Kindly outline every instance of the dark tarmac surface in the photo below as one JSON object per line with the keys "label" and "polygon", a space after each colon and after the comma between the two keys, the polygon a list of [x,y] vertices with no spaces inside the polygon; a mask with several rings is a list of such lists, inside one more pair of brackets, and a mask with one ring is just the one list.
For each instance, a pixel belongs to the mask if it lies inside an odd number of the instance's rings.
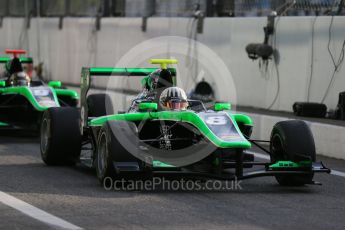
{"label": "dark tarmac surface", "polygon": [[[291,187],[280,187],[272,177],[257,178],[240,182],[242,190],[210,191],[168,191],[160,188],[153,191],[106,191],[99,183],[93,171],[80,166],[72,168],[66,167],[49,167],[43,164],[40,158],[38,140],[31,138],[14,138],[0,137],[0,191],[15,197],[64,220],[85,229],[273,229],[337,229],[341,230],[345,229],[345,177],[325,174],[315,176],[315,180],[321,182],[323,186],[311,185],[297,188]],[[32,218],[0,202],[0,229],[59,229],[59,227],[50,226]],[[322,157],[326,166],[345,172],[345,161],[331,159]]]}

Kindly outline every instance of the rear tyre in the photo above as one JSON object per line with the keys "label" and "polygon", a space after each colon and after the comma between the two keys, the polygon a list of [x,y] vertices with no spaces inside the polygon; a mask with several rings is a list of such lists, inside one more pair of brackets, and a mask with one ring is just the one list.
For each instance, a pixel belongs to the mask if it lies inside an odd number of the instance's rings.
{"label": "rear tyre", "polygon": [[[316,158],[315,147],[314,139],[311,131],[307,125],[304,121],[296,120],[291,120],[287,121],[278,122],[273,128],[271,135],[271,142],[270,146],[271,158],[272,163],[283,160],[297,162],[311,160],[309,161],[315,162]],[[315,174],[311,173],[307,175],[279,175],[275,176],[279,184],[285,186],[300,186],[311,183],[314,175]]]}
{"label": "rear tyre", "polygon": [[76,108],[68,107],[53,107],[55,108],[50,108],[44,112],[41,125],[40,146],[42,160],[48,165],[74,165],[77,161],[79,157],[81,148],[81,137],[79,125],[79,113]]}
{"label": "rear tyre", "polygon": [[[113,112],[113,110],[111,106],[111,98],[106,94],[92,94],[87,97],[88,112],[88,116],[91,117],[95,117],[104,116],[108,114],[112,114]],[[107,109],[108,107],[108,111]]]}

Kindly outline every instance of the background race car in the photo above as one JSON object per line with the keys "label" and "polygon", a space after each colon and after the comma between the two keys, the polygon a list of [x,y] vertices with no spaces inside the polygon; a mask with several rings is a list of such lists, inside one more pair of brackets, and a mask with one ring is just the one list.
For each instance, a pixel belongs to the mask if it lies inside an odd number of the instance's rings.
{"label": "background race car", "polygon": [[23,50],[6,50],[6,53],[14,55],[11,57],[0,57],[0,63],[4,63],[4,69],[0,81],[0,130],[14,130],[29,131],[34,133],[38,133],[43,112],[49,108],[53,107],[68,106],[76,107],[78,103],[79,97],[76,91],[63,88],[60,81],[52,81],[46,84],[40,79],[35,79],[32,75],[33,71],[33,59],[29,57],[18,57],[19,55],[27,53]]}

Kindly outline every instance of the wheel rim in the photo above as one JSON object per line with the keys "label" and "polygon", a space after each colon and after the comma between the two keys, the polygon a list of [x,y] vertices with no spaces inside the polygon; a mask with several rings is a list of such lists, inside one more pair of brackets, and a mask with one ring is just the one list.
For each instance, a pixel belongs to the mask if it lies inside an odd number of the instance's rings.
{"label": "wheel rim", "polygon": [[98,151],[97,158],[97,165],[98,173],[99,175],[103,175],[106,167],[107,155],[107,142],[105,133],[102,133],[100,139]]}
{"label": "wheel rim", "polygon": [[286,158],[285,157],[282,141],[279,135],[277,135],[277,134],[273,136],[271,144],[272,148],[272,161],[274,162],[278,160],[282,160]]}
{"label": "wheel rim", "polygon": [[49,134],[48,123],[46,119],[44,119],[41,125],[41,136],[40,141],[41,139],[40,148],[41,146],[41,151],[45,157],[46,153],[46,152],[48,148],[49,142]]}

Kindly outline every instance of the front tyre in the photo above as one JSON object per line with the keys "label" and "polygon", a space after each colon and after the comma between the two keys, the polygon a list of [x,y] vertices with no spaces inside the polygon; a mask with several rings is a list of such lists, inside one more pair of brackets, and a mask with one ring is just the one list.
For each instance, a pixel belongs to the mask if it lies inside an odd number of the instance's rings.
{"label": "front tyre", "polygon": [[107,125],[106,125],[101,128],[98,138],[97,145],[97,154],[94,162],[97,175],[98,180],[99,179],[100,183],[104,183],[103,182],[107,177],[114,178],[114,177],[116,173],[113,163],[110,150],[111,150],[111,131]]}
{"label": "front tyre", "polygon": [[53,107],[45,111],[42,118],[40,137],[40,143],[41,157],[44,162],[48,165],[72,165],[76,163],[79,157],[81,148],[81,136],[79,126],[79,113],[76,108],[68,107]]}
{"label": "front tyre", "polygon": [[122,121],[107,121],[102,127],[99,132],[97,140],[97,145],[95,158],[94,163],[98,179],[99,179],[100,183],[104,185],[104,183],[108,181],[107,178],[115,179],[126,176],[126,174],[137,173],[137,171],[129,168],[124,169],[120,167],[115,168],[115,164],[124,166],[125,165],[130,166],[137,165],[140,172],[142,168],[139,166],[141,165],[140,160],[135,157],[130,153],[127,144],[135,147],[139,146],[138,137],[138,133],[136,125],[132,122]]}
{"label": "front tyre", "polygon": [[[294,161],[292,162],[310,161],[315,162],[316,158],[315,145],[313,136],[311,131],[305,122],[300,120],[291,120],[287,121],[278,122],[273,128],[271,135],[270,142],[271,162],[274,163],[278,161]],[[285,186],[300,186],[312,183],[313,178],[314,174],[311,173],[306,175],[279,175],[275,176],[279,184]]]}

